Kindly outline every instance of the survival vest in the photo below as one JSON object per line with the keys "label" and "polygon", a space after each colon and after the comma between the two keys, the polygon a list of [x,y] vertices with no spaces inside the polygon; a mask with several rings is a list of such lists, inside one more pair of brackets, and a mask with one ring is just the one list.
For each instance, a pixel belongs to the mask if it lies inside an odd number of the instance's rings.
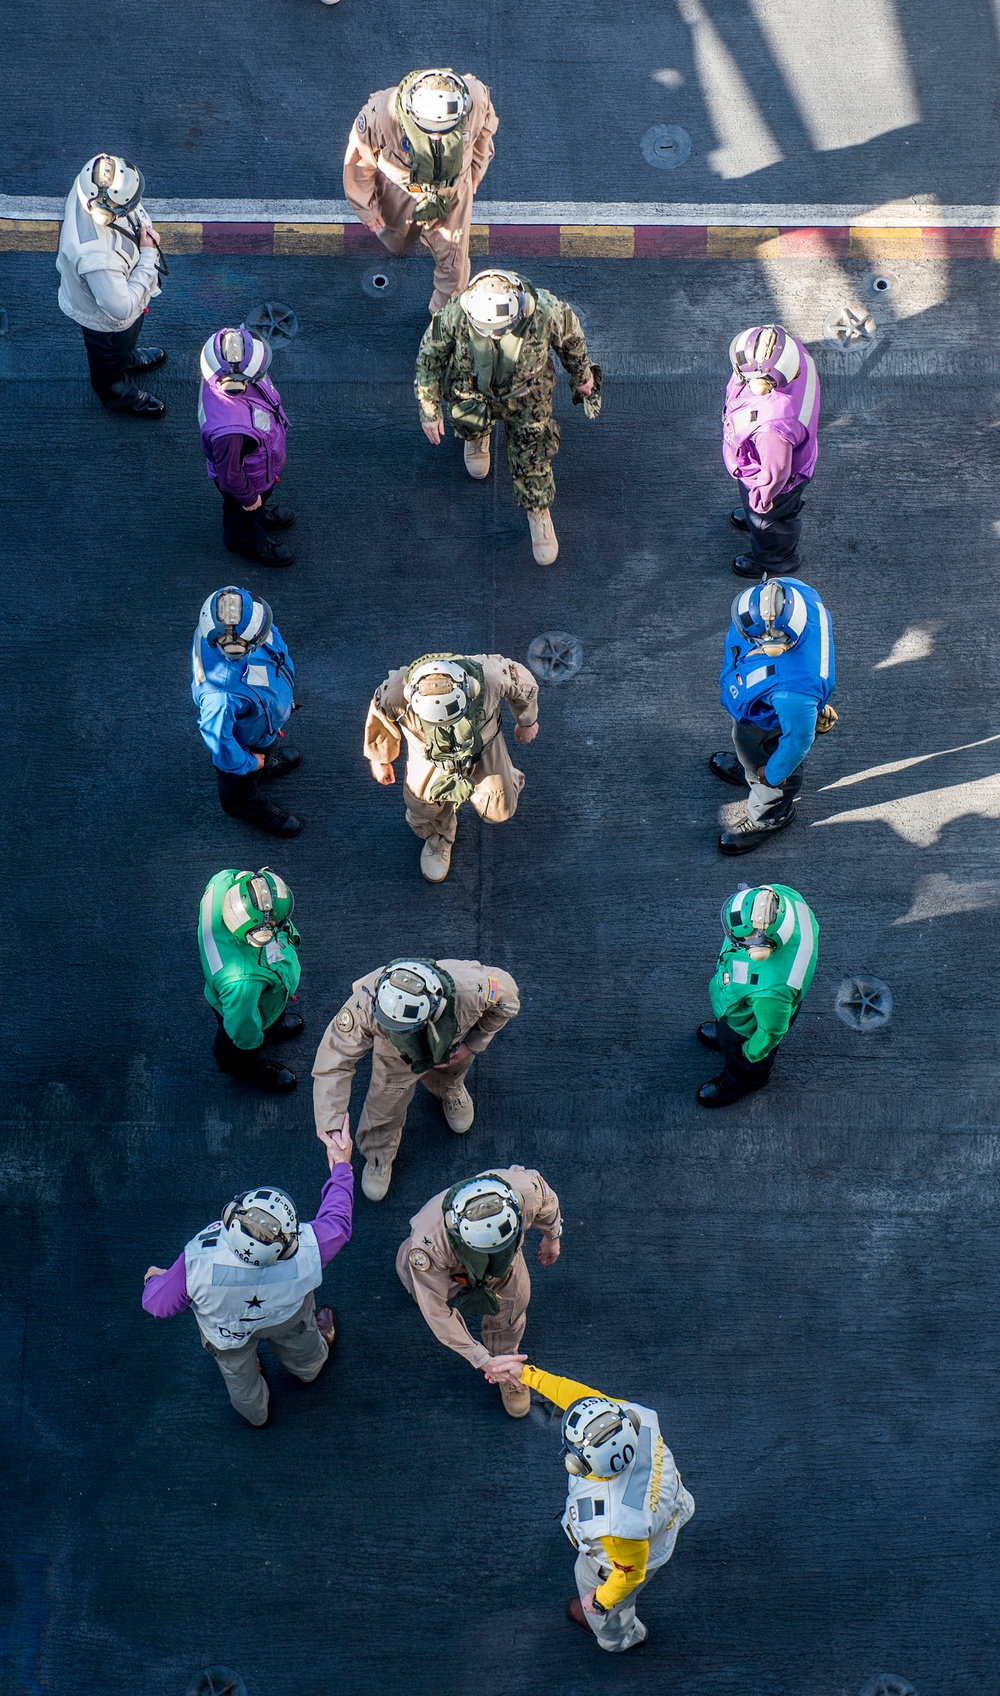
{"label": "survival vest", "polygon": [[[481,758],[485,745],[481,728],[481,721],[485,703],[484,674],[481,665],[467,657],[451,653],[432,653],[420,657],[407,668],[403,684],[408,684],[416,669],[430,661],[445,660],[458,663],[477,686],[475,694],[462,718],[447,724],[421,719],[414,703],[409,702],[409,711],[417,718],[424,740],[425,759],[440,769],[441,775],[434,779],[428,792],[430,800],[447,802],[457,810],[474,793],[474,785],[470,780],[472,770]],[[499,713],[497,723],[490,738],[491,742],[499,731]]]}
{"label": "survival vest", "polygon": [[[522,1247],[523,1223],[514,1240],[497,1252],[481,1252],[469,1248],[458,1234],[445,1227],[449,1246],[464,1268],[464,1278],[457,1274],[457,1281],[464,1285],[447,1304],[465,1317],[488,1315],[493,1316],[500,1311],[500,1302],[492,1285],[501,1283],[509,1272]],[[442,1213],[446,1216],[456,1194],[467,1180],[463,1180],[448,1190],[442,1201]],[[478,1175],[503,1182],[496,1173],[487,1172]]]}
{"label": "survival vest", "polygon": [[[464,327],[468,336],[468,366],[458,369],[454,358],[450,368],[449,407],[456,421],[481,434],[487,432],[498,409],[489,403],[515,399],[527,391],[549,361],[549,328],[559,303],[548,291],[537,290],[525,282],[525,289],[533,308],[517,327],[496,340],[478,333],[466,317]],[[540,361],[530,370],[518,369],[529,338],[529,329],[531,346],[542,354]]]}
{"label": "survival vest", "polygon": [[738,722],[751,722],[767,729],[780,727],[778,717],[769,699],[773,690],[785,690],[813,698],[819,710],[833,694],[835,682],[834,647],[830,615],[815,590],[805,584],[788,582],[785,587],[794,587],[804,604],[798,619],[802,630],[793,648],[773,658],[762,654],[737,621],[752,591],[747,589],[737,602],[737,611],[728,631],[720,680],[721,705]]}
{"label": "survival vest", "polygon": [[429,966],[435,971],[443,986],[447,1004],[439,1019],[414,1031],[394,1032],[386,1031],[382,1032],[396,1050],[418,1074],[446,1061],[459,1033],[455,1008],[455,981],[434,961],[421,959],[417,962]]}
{"label": "survival vest", "polygon": [[600,1540],[605,1537],[651,1542],[670,1531],[689,1502],[670,1451],[661,1436],[657,1412],[630,1402],[628,1406],[640,1417],[640,1427],[636,1437],[636,1458],[625,1473],[605,1479],[571,1477],[561,1525],[572,1544],[600,1561],[607,1559]]}
{"label": "survival vest", "polygon": [[404,96],[408,86],[425,74],[419,70],[404,78],[398,89],[395,106],[395,114],[403,133],[403,148],[410,162],[410,192],[417,202],[413,215],[417,222],[430,222],[446,217],[450,209],[450,199],[435,192],[441,188],[454,186],[462,174],[465,162],[464,141],[467,123],[467,114],[454,129],[438,138],[430,136],[415,124],[405,108]]}
{"label": "survival vest", "polygon": [[276,1326],[293,1317],[307,1297],[322,1281],[322,1265],[318,1243],[311,1223],[300,1227],[298,1252],[291,1258],[262,1268],[245,1265],[230,1249],[219,1220],[198,1233],[184,1248],[186,1287],[201,1331],[214,1347],[225,1350],[241,1347],[262,1327]]}
{"label": "survival vest", "polygon": [[243,467],[256,494],[263,494],[273,485],[285,464],[288,420],[283,410],[280,394],[265,373],[240,394],[230,394],[219,388],[217,376],[201,381],[198,412],[202,447],[205,453],[209,478],[218,484],[218,473],[210,455],[213,445],[221,439],[238,435],[254,444],[243,460]]}
{"label": "survival vest", "polygon": [[752,441],[757,431],[766,428],[789,442],[793,449],[791,474],[785,487],[790,489],[813,475],[818,454],[817,434],[820,404],[820,386],[815,362],[804,345],[792,337],[799,352],[799,372],[789,383],[762,396],[754,395],[742,377],[732,375],[727,386],[723,418],[723,456],[727,469],[733,477],[745,480],[759,470],[760,460]]}
{"label": "survival vest", "polygon": [[800,894],[788,886],[773,884],[774,890],[785,899],[786,908],[778,933],[780,946],[763,961],[751,961],[744,946],[727,938],[720,952],[712,982],[713,1002],[717,1017],[725,1017],[726,1009],[759,996],[765,997],[778,988],[790,989],[797,1007],[812,981],[818,955],[818,925],[815,916]]}

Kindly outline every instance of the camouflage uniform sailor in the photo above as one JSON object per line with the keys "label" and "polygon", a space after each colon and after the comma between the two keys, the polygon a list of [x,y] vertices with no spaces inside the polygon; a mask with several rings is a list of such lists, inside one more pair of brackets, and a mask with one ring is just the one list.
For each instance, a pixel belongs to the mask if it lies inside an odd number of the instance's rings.
{"label": "camouflage uniform sailor", "polygon": [[556,489],[551,465],[560,444],[560,427],[551,414],[557,372],[551,354],[556,353],[570,378],[574,401],[583,404],[588,417],[596,417],[600,408],[601,368],[590,363],[585,335],[571,306],[514,273],[494,270],[478,274],[466,290],[434,315],[422,339],[417,358],[415,387],[422,427],[429,441],[436,445],[444,439],[444,405],[456,434],[464,441],[465,464],[470,476],[479,481],[489,475],[491,433],[497,419],[505,425],[508,461],[516,499],[527,512],[534,557],[538,564],[553,564],[559,551],[550,511]]}

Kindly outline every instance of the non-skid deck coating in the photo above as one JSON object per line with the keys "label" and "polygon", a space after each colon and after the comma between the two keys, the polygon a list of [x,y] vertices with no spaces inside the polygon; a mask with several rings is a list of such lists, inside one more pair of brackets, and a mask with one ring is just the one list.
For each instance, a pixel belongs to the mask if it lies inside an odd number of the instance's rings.
{"label": "non-skid deck coating", "polygon": [[[837,301],[865,298],[866,264],[514,260],[578,307],[608,379],[603,417],[589,425],[560,390],[556,567],[536,569],[501,461],[485,486],[468,481],[455,442],[433,451],[419,434],[408,376],[430,285],[428,261],[392,262],[383,298],[365,292],[371,261],[179,255],[148,328],[172,358],[151,384],[171,408],[161,426],[105,416],[88,390],[77,332],[55,311],[50,255],[9,255],[4,371],[8,746],[4,860],[11,958],[5,1052],[3,1410],[9,1469],[5,1689],[22,1696],[132,1689],[179,1696],[200,1664],[235,1666],[254,1696],[532,1696],[551,1689],[579,1696],[853,1696],[880,1669],[908,1675],[922,1696],[994,1696],[996,1521],[996,1012],[993,985],[1000,711],[994,661],[998,540],[993,265],[897,264],[870,359],[845,363],[821,332]],[[283,1182],[309,1217],[325,1170],[305,1090],[278,1102],[247,1094],[213,1071],[194,931],[200,890],[219,866],[267,861],[289,877],[303,940],[301,1073],[352,978],[398,953],[473,955],[516,973],[524,1010],[472,1072],[478,1120],[462,1141],[418,1100],[385,1205],[358,1200],[356,1235],[323,1283],[341,1318],[336,1359],[309,1391],[272,1368],[273,1426],[252,1432],[231,1411],[189,1316],[157,1325],[138,1306],[143,1269],[163,1263],[245,1183]],[[655,1405],[699,1512],[642,1605],[651,1647],[613,1662],[563,1620],[572,1556],[556,1522],[564,1483],[554,1428],[505,1418],[495,1392],[431,1340],[392,1271],[408,1218],[437,1187],[510,1158],[538,1164],[564,1199],[564,1256],[536,1271],[527,1345],[538,1362]],[[811,755],[800,821],[765,854],[723,863],[713,837],[730,800],[705,767],[726,736],[715,683],[734,580],[717,435],[726,350],[733,327],[776,313],[810,340],[825,380],[820,466],[806,512],[804,576],[824,593],[836,623],[840,725]],[[439,890],[422,883],[399,791],[376,788],[359,756],[365,701],[388,668],[432,648],[488,648],[523,658],[532,636],[556,628],[581,638],[585,665],[573,681],[543,691],[540,738],[516,755],[529,780],[516,820],[492,833],[463,812],[452,878]],[[297,842],[274,844],[221,817],[187,691],[189,633],[206,592],[239,576],[268,595],[300,669],[302,766],[281,788],[307,826]],[[196,351],[209,330],[268,298],[293,306],[301,334],[273,367],[294,424],[282,496],[300,510],[293,569],[259,573],[224,554],[194,424]],[[800,887],[820,916],[822,952],[814,987],[764,1095],[711,1117],[691,1099],[712,1063],[692,1037],[719,939],[718,908],[739,879],[771,876]],[[888,1031],[862,1039],[833,1017],[838,984],[858,970],[887,980],[897,1005]]]}

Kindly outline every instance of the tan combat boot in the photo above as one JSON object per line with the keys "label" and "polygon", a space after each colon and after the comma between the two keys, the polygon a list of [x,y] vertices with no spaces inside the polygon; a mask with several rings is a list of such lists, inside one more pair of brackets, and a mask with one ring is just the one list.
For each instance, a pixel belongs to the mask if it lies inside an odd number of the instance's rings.
{"label": "tan combat boot", "polygon": [[449,875],[453,844],[438,836],[431,836],[425,840],[420,856],[420,869],[423,876],[427,881],[436,884],[443,882]]}
{"label": "tan combat boot", "polygon": [[504,1407],[509,1416],[513,1418],[523,1418],[529,1414],[531,1402],[530,1391],[526,1385],[503,1382],[499,1386]]}
{"label": "tan combat boot", "polygon": [[478,438],[466,439],[464,445],[464,462],[469,475],[476,480],[483,480],[489,475],[491,461],[490,454],[491,438],[488,434]]}
{"label": "tan combat boot", "polygon": [[392,1171],[392,1161],[386,1162],[375,1159],[366,1161],[362,1174],[362,1190],[366,1197],[374,1203],[384,1199],[390,1186]]}
{"label": "tan combat boot", "polygon": [[470,1129],[474,1118],[474,1103],[467,1089],[460,1082],[442,1098],[443,1113],[450,1130],[457,1134],[463,1134]]}
{"label": "tan combat boot", "polygon": [[558,555],[559,546],[549,508],[541,511],[528,511],[528,517],[534,558],[537,564],[546,565],[553,564]]}

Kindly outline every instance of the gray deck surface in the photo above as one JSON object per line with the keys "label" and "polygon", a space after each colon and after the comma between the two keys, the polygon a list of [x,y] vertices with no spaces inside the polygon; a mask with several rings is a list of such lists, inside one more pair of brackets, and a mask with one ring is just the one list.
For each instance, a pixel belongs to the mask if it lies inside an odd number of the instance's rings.
{"label": "gray deck surface", "polygon": [[[435,453],[419,434],[409,382],[430,280],[425,259],[390,264],[383,300],[362,290],[373,261],[179,257],[148,322],[172,360],[150,385],[171,407],[161,426],[105,416],[89,390],[77,331],[56,312],[51,255],[3,256],[7,756],[4,880],[9,956],[5,1063],[2,1443],[8,1457],[4,1696],[180,1696],[200,1664],[229,1663],[257,1696],[606,1696],[851,1696],[879,1669],[907,1675],[922,1696],[995,1696],[997,1656],[997,1054],[994,976],[1000,742],[997,678],[997,277],[989,265],[893,262],[881,344],[856,370],[821,339],[829,311],[867,287],[863,265],[529,261],[524,271],[577,305],[608,378],[604,416],[590,425],[560,392],[556,567],[535,568],[501,457],[488,484],[470,484],[454,441]],[[437,51],[490,75],[508,127],[491,192],[532,197],[660,196],[666,172],[637,177],[635,137],[653,120],[698,125],[697,103],[670,107],[647,67],[683,65],[685,31],[667,7],[618,17],[610,91],[576,102],[611,36],[608,8],[424,8],[413,27],[392,7],[253,0],[246,7],[39,9],[31,57],[14,58],[8,188],[52,194],[98,144],[134,149],[158,193],[333,193],[344,125],[366,91]],[[168,1262],[242,1185],[283,1183],[310,1217],[325,1171],[306,1087],[313,1046],[354,977],[404,952],[475,957],[515,972],[524,1011],[473,1070],[477,1123],[464,1142],[418,1096],[386,1204],[357,1203],[356,1235],[324,1280],[342,1323],[336,1359],[308,1391],[271,1364],[272,1425],[253,1432],[234,1415],[189,1316],[156,1325],[138,1305],[144,1267]],[[444,1183],[511,1158],[538,1165],[564,1200],[564,1257],[535,1276],[527,1344],[537,1362],[655,1406],[699,1511],[642,1604],[651,1646],[613,1661],[563,1621],[572,1555],[556,1524],[564,1481],[555,1427],[506,1419],[495,1391],[431,1340],[392,1271],[409,1216]],[[838,639],[838,729],[811,754],[799,820],[767,853],[723,863],[713,838],[730,798],[705,767],[728,734],[715,683],[734,580],[717,435],[726,348],[734,328],[774,313],[809,340],[825,380],[820,468],[806,509],[803,574],[828,600]],[[365,703],[387,669],[432,648],[489,649],[524,658],[531,637],[556,628],[582,639],[584,670],[546,690],[518,818],[492,833],[463,811],[452,877],[441,890],[423,884],[397,789],[377,789],[359,756]],[[189,633],[208,590],[241,577],[268,596],[300,669],[302,767],[280,789],[307,828],[284,846],[221,816],[188,693]],[[283,494],[300,512],[291,572],[260,572],[225,555],[194,424],[196,351],[208,332],[266,299],[290,303],[302,332],[273,368],[294,423]],[[268,860],[290,879],[304,945],[299,1093],[264,1101],[214,1072],[193,927],[205,879],[222,866]],[[718,909],[738,880],[770,877],[801,888],[822,925],[817,979],[765,1093],[724,1113],[704,1115],[692,1097],[713,1066],[693,1037],[719,940]],[[904,19],[925,119],[849,159],[803,149],[760,181],[688,177],[683,198],[938,193],[948,201],[992,198],[996,163],[974,143],[993,101],[966,81],[969,154],[943,151],[935,125],[962,67],[991,90],[997,53],[985,10],[967,6],[953,31],[923,4]],[[130,92],[60,68],[93,32],[141,44],[144,75]],[[861,1038],[833,1016],[837,986],[856,971],[886,979],[897,1003],[889,1029]],[[544,169],[529,144],[541,91],[560,103]],[[28,104],[22,79],[41,54],[48,105]],[[620,136],[595,144],[616,97],[627,107]]]}

